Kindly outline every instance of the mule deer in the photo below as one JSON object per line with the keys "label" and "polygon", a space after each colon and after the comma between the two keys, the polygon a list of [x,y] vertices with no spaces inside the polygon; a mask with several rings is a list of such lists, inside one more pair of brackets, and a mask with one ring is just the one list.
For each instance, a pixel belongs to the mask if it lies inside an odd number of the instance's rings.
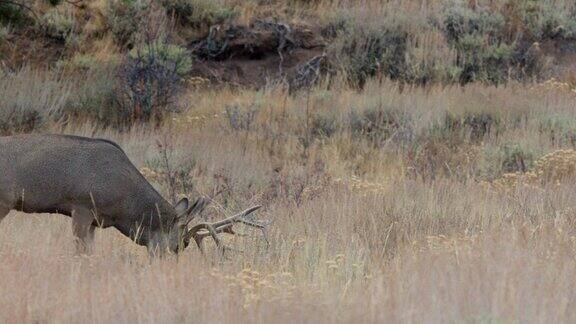
{"label": "mule deer", "polygon": [[184,250],[193,239],[202,251],[202,239],[212,237],[220,249],[225,249],[217,235],[221,233],[236,234],[231,227],[237,222],[261,229],[265,236],[268,223],[252,220],[249,215],[261,207],[255,206],[235,215],[215,223],[201,222],[189,228],[190,222],[208,205],[209,199],[200,197],[193,205],[185,197],[173,206],[159,194],[130,161],[122,149],[115,143],[107,140],[65,135],[20,135],[0,138],[0,221],[13,209],[29,213],[58,213],[72,217],[72,228],[79,253],[91,250],[95,227],[114,227],[137,243],[146,246],[151,254],[162,253],[168,250],[174,253]]}

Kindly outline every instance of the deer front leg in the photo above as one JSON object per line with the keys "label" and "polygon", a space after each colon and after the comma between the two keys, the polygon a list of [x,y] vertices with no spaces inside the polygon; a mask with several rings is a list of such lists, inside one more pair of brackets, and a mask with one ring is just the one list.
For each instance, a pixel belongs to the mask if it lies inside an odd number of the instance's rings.
{"label": "deer front leg", "polygon": [[90,254],[93,250],[94,232],[95,228],[92,224],[94,220],[92,212],[90,210],[83,207],[76,207],[72,213],[72,226],[73,234],[75,237],[75,246],[77,254]]}
{"label": "deer front leg", "polygon": [[7,216],[11,209],[1,204],[0,205],[0,222]]}

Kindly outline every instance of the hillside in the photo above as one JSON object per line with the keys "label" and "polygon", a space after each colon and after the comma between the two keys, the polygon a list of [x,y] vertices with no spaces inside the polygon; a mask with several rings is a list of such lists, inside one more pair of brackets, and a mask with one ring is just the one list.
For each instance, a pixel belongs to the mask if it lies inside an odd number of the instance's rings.
{"label": "hillside", "polygon": [[[166,199],[210,197],[213,203],[190,224],[217,221],[253,205],[262,205],[254,219],[272,221],[264,242],[260,231],[237,224],[232,232],[219,233],[229,249],[223,256],[210,240],[204,255],[192,244],[178,254],[155,259],[115,228],[97,228],[93,254],[75,254],[69,218],[55,214],[26,214],[13,210],[0,224],[0,297],[0,322],[184,323],[575,323],[576,223],[576,4],[570,0],[97,0],[0,0],[0,135],[59,133],[107,139],[116,142],[155,189]],[[92,199],[94,214],[103,209]]]}
{"label": "hillside", "polygon": [[0,21],[3,25],[0,35],[0,62],[4,68],[14,70],[26,65],[50,67],[92,68],[102,62],[121,63],[132,49],[141,47],[155,38],[182,48],[194,61],[193,68],[186,72],[186,77],[202,77],[216,83],[261,87],[267,83],[282,80],[297,84],[318,79],[309,74],[344,74],[348,81],[361,86],[367,77],[382,76],[409,83],[454,82],[465,83],[477,81],[499,84],[510,79],[527,80],[555,77],[568,80],[573,80],[576,31],[573,4],[569,1],[533,1],[529,0],[471,1],[256,1],[166,0],[151,2],[143,0],[53,1],[19,1],[0,1]]}

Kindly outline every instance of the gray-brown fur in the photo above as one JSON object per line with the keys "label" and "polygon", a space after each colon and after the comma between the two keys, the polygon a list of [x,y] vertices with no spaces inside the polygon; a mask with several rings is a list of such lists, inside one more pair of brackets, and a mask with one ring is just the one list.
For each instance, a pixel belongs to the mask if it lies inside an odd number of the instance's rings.
{"label": "gray-brown fur", "polygon": [[167,250],[174,252],[184,250],[192,239],[201,248],[203,238],[212,237],[223,252],[223,247],[217,237],[219,233],[236,234],[231,226],[240,223],[261,229],[265,235],[267,223],[257,222],[247,217],[261,206],[251,207],[243,212],[214,223],[202,222],[188,229],[189,222],[208,205],[208,199],[200,198],[190,206],[186,197],[173,206],[156,191],[141,174],[118,145],[111,141],[64,135],[19,135],[0,138],[0,220],[6,216],[10,210],[18,210],[29,213],[60,213],[71,217],[73,233],[76,238],[77,248],[82,252],[91,249],[95,227],[114,227],[140,245],[146,245],[151,253],[162,253]]}
{"label": "gray-brown fur", "polygon": [[0,138],[0,165],[2,169],[0,176],[0,219],[13,209],[31,213],[59,213],[73,217],[73,232],[82,239],[91,239],[94,226],[108,227],[112,226],[142,245],[147,245],[155,232],[163,231],[168,233],[178,219],[177,210],[152,187],[131,162],[119,146],[111,141],[64,135],[19,135]]}

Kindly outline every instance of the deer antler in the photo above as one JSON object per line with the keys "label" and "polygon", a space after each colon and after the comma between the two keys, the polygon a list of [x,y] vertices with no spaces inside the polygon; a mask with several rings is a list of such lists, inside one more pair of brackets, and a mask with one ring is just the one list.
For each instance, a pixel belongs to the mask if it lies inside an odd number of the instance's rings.
{"label": "deer antler", "polygon": [[263,222],[255,220],[248,216],[258,209],[262,207],[259,205],[247,209],[242,212],[227,218],[223,220],[211,223],[207,222],[199,223],[195,225],[188,231],[185,239],[189,241],[192,237],[196,243],[200,250],[203,252],[203,239],[211,236],[222,253],[226,249],[230,249],[223,245],[217,235],[220,233],[225,233],[242,236],[244,234],[236,233],[232,228],[232,226],[237,223],[241,223],[251,227],[257,228],[261,230],[265,241],[269,245],[267,230],[268,227],[271,223],[271,221]]}

